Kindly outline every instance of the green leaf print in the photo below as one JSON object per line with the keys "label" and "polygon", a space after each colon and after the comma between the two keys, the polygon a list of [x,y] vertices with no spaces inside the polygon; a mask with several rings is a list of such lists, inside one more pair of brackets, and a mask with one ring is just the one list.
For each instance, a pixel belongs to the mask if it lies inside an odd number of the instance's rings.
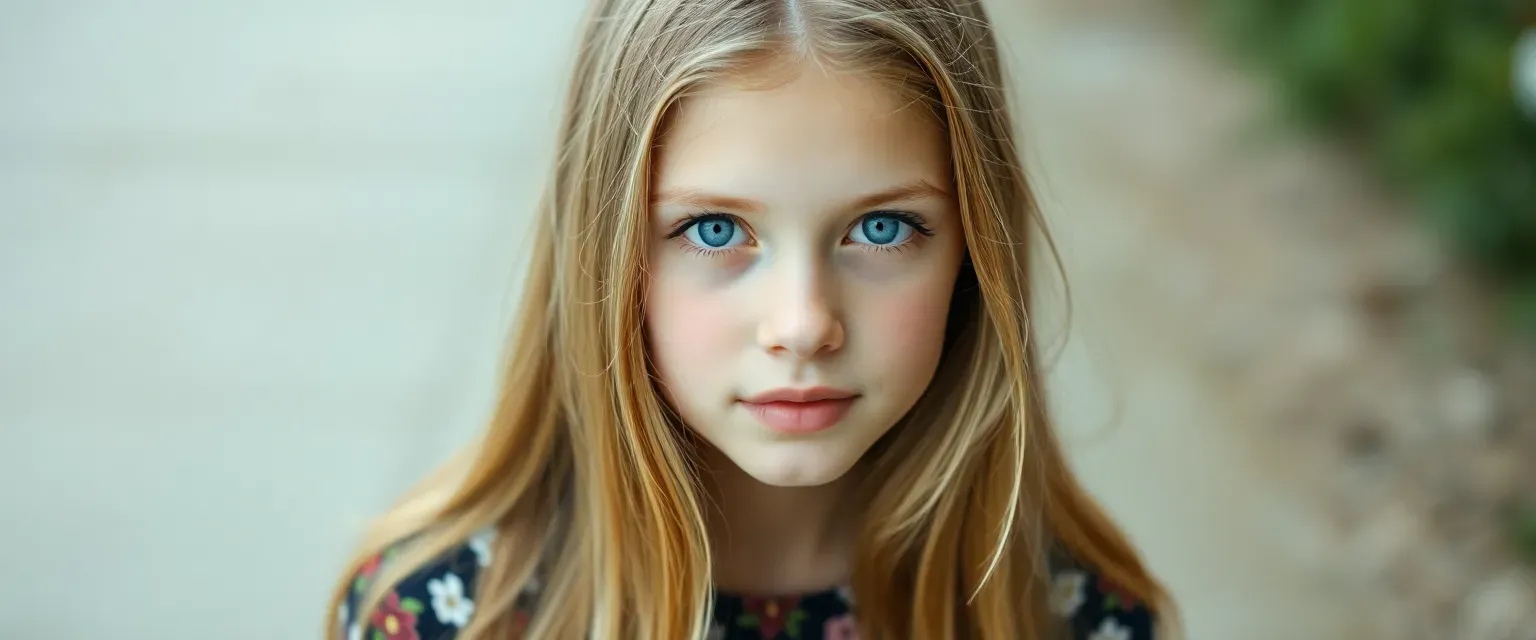
{"label": "green leaf print", "polygon": [[354,593],[361,594],[365,589],[368,583],[366,578],[362,576],[358,576],[354,581],[353,586]]}
{"label": "green leaf print", "polygon": [[379,629],[374,629],[371,636],[371,640],[387,640],[383,633]]}
{"label": "green leaf print", "polygon": [[760,623],[758,616],[748,613],[743,613],[736,618],[735,623],[738,628],[755,628],[759,627]]}
{"label": "green leaf print", "polygon": [[807,615],[803,609],[796,608],[788,615],[786,623],[786,630],[790,639],[798,639],[802,637],[801,626]]}
{"label": "green leaf print", "polygon": [[422,602],[414,598],[408,597],[400,599],[400,605],[401,609],[416,615],[423,613],[425,608]]}

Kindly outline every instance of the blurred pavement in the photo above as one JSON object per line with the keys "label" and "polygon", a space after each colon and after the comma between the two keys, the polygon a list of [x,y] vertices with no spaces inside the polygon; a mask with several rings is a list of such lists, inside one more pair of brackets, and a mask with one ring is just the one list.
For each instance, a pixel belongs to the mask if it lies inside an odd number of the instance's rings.
{"label": "blurred pavement", "polygon": [[[499,344],[514,298],[524,230],[545,166],[580,3],[310,0],[216,5],[179,0],[48,2],[13,0],[0,4],[0,314],[1,509],[7,525],[0,534],[0,638],[314,638],[334,575],[361,523],[472,432],[489,406]],[[1138,322],[1140,298],[1124,290],[1163,265],[1152,230],[1127,213],[1147,196],[1099,172],[1093,137],[1110,134],[1083,119],[1083,103],[1113,102],[1128,82],[1147,87],[1184,64],[1164,32],[1060,21],[1041,1],[995,10],[1023,74],[1029,148],[1072,280],[1075,332],[1054,369],[1053,393],[1085,480],[1126,526],[1181,601],[1191,638],[1300,639],[1356,638],[1349,602],[1325,590],[1312,571],[1287,561],[1279,535],[1305,535],[1310,506],[1264,474],[1221,398],[1202,387],[1181,357]]]}

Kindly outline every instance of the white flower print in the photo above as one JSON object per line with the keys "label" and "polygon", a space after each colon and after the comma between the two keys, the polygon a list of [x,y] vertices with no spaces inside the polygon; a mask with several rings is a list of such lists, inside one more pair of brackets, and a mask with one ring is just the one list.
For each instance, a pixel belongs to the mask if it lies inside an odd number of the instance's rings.
{"label": "white flower print", "polygon": [[854,607],[856,603],[852,589],[848,586],[840,586],[835,590],[840,599],[851,608]]}
{"label": "white flower print", "polygon": [[491,542],[495,539],[496,532],[494,528],[488,528],[476,534],[469,540],[468,545],[475,555],[477,562],[480,567],[485,567],[489,565],[491,558]]}
{"label": "white flower print", "polygon": [[1051,592],[1049,598],[1049,606],[1054,613],[1064,617],[1072,617],[1085,600],[1084,590],[1087,580],[1086,574],[1078,571],[1065,571],[1054,578]]}
{"label": "white flower print", "polygon": [[543,586],[542,581],[537,573],[529,576],[519,593],[525,596],[537,596],[541,591]]}
{"label": "white flower print", "polygon": [[350,610],[347,602],[343,602],[338,605],[337,618],[337,623],[339,630],[344,631],[348,640],[362,640],[362,630],[359,624],[350,620]]}
{"label": "white flower print", "polygon": [[1088,640],[1131,640],[1131,632],[1129,628],[1121,625],[1112,617],[1106,617],[1101,624],[1088,638]]}
{"label": "white flower print", "polygon": [[453,573],[447,573],[440,579],[429,580],[426,587],[431,595],[433,609],[439,621],[459,627],[465,626],[474,610],[474,603],[464,595],[464,583],[459,576]]}

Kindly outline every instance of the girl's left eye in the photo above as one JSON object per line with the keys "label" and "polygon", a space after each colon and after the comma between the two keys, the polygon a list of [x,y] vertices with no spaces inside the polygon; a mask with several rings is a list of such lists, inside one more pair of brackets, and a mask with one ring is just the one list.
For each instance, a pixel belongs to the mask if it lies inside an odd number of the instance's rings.
{"label": "girl's left eye", "polygon": [[849,233],[849,240],[856,244],[870,245],[877,248],[889,248],[902,245],[909,241],[915,233],[929,234],[912,216],[899,213],[880,213],[867,214],[855,224]]}

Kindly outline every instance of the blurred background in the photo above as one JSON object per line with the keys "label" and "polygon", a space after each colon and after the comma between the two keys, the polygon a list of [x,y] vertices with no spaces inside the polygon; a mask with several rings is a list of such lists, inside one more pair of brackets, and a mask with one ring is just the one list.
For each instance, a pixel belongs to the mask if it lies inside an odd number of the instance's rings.
{"label": "blurred background", "polygon": [[[477,429],[491,403],[501,340],[516,304],[528,222],[545,170],[582,3],[517,0],[326,0],[211,3],[186,0],[0,0],[0,576],[0,638],[316,638],[329,590],[364,522]],[[1040,300],[1053,399],[1075,464],[1180,601],[1190,639],[1536,639],[1536,170],[1536,4],[1512,0],[994,0],[989,4],[1007,49],[1028,159],[1071,286],[1047,272]]]}

